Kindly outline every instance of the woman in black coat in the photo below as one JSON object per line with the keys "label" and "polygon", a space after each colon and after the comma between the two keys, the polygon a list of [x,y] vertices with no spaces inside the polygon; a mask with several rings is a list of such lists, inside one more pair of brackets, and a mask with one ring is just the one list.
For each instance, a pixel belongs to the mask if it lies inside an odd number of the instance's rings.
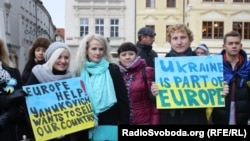
{"label": "woman in black coat", "polygon": [[23,136],[24,135],[28,136],[26,128],[28,122],[27,121],[25,110],[25,105],[24,107],[25,101],[24,96],[22,92],[20,90],[22,86],[21,77],[19,70],[16,68],[11,67],[9,59],[9,54],[5,45],[4,41],[0,38],[0,139],[4,141],[18,141],[22,140]]}

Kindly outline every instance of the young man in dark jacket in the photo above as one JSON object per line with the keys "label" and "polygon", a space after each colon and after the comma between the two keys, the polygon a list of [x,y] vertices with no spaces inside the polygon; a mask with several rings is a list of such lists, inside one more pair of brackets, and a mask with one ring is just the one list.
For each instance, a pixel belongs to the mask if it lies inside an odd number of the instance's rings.
{"label": "young man in dark jacket", "polygon": [[[170,57],[191,56],[196,56],[196,53],[192,50],[190,46],[193,40],[193,34],[191,30],[189,28],[184,25],[180,24],[168,28],[167,35],[167,39],[171,46],[171,48],[170,52],[166,54],[166,57]],[[207,124],[206,113],[206,109],[204,108],[199,108],[195,109],[183,109],[163,110],[161,112],[161,123],[164,124]]]}
{"label": "young man in dark jacket", "polygon": [[223,49],[221,53],[223,57],[223,67],[224,79],[229,85],[229,94],[225,98],[225,107],[221,108],[214,108],[212,115],[212,122],[215,124],[240,125],[239,124],[243,125],[247,125],[250,117],[250,74],[249,76],[250,70],[250,65],[247,56],[246,52],[242,48],[241,37],[239,33],[235,31],[232,31],[225,34],[224,39]]}
{"label": "young man in dark jacket", "polygon": [[[191,30],[186,26],[183,24],[175,24],[177,25],[170,26],[167,30],[167,39],[171,46],[171,48],[170,52],[166,54],[166,57],[172,57],[191,56],[196,56],[196,53],[192,50],[190,46],[193,40],[193,34]],[[161,115],[160,120],[161,118],[161,124],[166,125],[172,124],[177,125],[177,124],[184,125],[195,125],[199,124],[200,125],[204,125],[208,123],[206,116],[206,108],[186,108],[184,109],[164,109],[160,110]],[[157,86],[154,82],[151,87],[152,94],[155,96],[158,94],[158,88]],[[227,87],[223,87],[223,95],[225,95],[228,91],[228,85]]]}

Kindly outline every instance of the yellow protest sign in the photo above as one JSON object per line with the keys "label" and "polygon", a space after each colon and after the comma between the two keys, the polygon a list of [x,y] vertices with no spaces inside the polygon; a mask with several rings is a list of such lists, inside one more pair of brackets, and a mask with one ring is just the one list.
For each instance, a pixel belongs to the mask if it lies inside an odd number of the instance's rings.
{"label": "yellow protest sign", "polygon": [[26,102],[31,123],[34,134],[37,141],[47,140],[72,133],[81,130],[93,127],[94,125],[94,117],[91,106],[89,98],[86,92],[84,82],[79,78],[72,78],[63,80],[26,86],[23,86],[23,90],[31,96],[26,96]]}
{"label": "yellow protest sign", "polygon": [[159,90],[159,93],[157,97],[157,109],[167,109],[190,108],[218,107],[225,107],[224,98],[222,95],[223,87],[223,70],[222,55],[216,55],[214,56],[197,56],[177,57],[155,58],[155,80]]}

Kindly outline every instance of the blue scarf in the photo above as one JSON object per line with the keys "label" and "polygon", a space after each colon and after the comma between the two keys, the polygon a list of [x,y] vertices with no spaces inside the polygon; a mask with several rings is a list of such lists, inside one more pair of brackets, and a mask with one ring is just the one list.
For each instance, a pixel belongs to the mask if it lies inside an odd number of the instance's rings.
{"label": "blue scarf", "polygon": [[117,101],[114,88],[113,82],[108,68],[109,67],[109,63],[104,57],[100,62],[96,63],[97,62],[91,62],[87,61],[85,62],[85,66],[81,71],[81,78],[82,76],[86,85],[86,89],[90,99],[92,105],[93,111],[96,116],[97,117],[99,113],[101,113],[107,110],[114,105]]}
{"label": "blue scarf", "polygon": [[[223,67],[224,81],[227,81],[225,82],[230,83],[235,76],[239,76],[242,79],[241,86],[243,82],[248,81],[249,81],[250,67],[249,61],[247,61],[246,54],[242,49],[239,54],[243,56],[243,62],[241,66],[241,67],[234,71],[231,66],[229,62],[225,61],[223,61]],[[223,55],[225,53],[224,49],[221,54]]]}
{"label": "blue scarf", "polygon": [[238,76],[242,78],[243,81],[245,79],[246,82],[249,78],[248,79],[248,75],[250,72],[250,65],[246,65],[249,64],[245,61],[239,69],[235,71],[233,71],[231,65],[227,64],[229,63],[224,61],[223,63],[224,65],[223,64],[224,74],[224,81],[227,81],[225,82],[230,83],[235,76]]}

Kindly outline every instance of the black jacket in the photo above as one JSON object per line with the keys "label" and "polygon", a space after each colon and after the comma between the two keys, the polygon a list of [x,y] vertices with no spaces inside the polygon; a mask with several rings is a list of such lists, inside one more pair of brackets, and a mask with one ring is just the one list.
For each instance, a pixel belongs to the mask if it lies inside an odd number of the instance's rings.
{"label": "black jacket", "polygon": [[[229,93],[225,98],[225,105],[227,105],[223,108],[214,108],[213,111],[212,116],[212,120],[214,124],[229,124],[230,110],[231,103],[233,96],[234,98],[235,104],[236,124],[247,125],[250,117],[250,88],[247,84],[250,80],[250,74],[249,76],[250,70],[250,65],[248,61],[247,55],[245,51],[241,50],[240,54],[242,57],[242,63],[238,65],[237,69],[233,71],[232,68],[231,64],[224,59],[223,64],[224,81],[228,81],[229,87]],[[221,51],[221,55],[225,55],[225,50]],[[230,77],[233,76],[232,78]]]}
{"label": "black jacket", "polygon": [[138,56],[141,56],[141,58],[145,59],[148,66],[155,68],[153,67],[155,67],[154,64],[154,58],[159,56],[157,54],[153,49],[152,51],[152,46],[150,46],[144,45],[139,42],[138,41],[136,45],[138,52]]}
{"label": "black jacket", "polygon": [[[0,138],[1,140],[12,141],[18,141],[22,140],[22,136],[25,135],[29,136],[30,131],[26,130],[29,125],[28,122],[27,113],[25,105],[25,101],[24,97],[17,99],[13,101],[9,98],[17,94],[16,92],[17,90],[22,88],[22,84],[21,77],[19,70],[15,68],[6,67],[2,67],[10,74],[12,80],[16,81],[16,84],[12,83],[9,80],[9,83],[1,83],[0,86],[0,115],[0,119],[1,124],[0,131]],[[7,87],[7,86],[11,86],[8,88],[12,89],[13,87],[13,92],[7,92],[3,89]]]}

